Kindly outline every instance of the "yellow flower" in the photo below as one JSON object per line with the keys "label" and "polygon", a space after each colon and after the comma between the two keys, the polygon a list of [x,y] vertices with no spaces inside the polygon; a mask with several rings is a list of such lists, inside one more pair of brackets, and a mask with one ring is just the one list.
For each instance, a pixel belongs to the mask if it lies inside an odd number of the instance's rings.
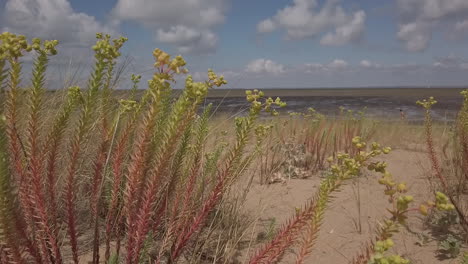
{"label": "yellow flower", "polygon": [[426,216],[427,214],[428,216],[428,210],[427,206],[426,206],[423,204],[421,204],[419,208],[419,210],[421,213],[422,214]]}

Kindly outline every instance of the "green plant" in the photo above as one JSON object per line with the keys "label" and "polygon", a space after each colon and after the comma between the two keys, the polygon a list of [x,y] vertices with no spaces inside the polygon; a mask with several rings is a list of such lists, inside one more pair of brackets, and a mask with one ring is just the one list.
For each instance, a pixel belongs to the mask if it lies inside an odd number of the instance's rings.
{"label": "green plant", "polygon": [[461,264],[468,264],[468,252],[464,252],[462,257],[460,261]]}
{"label": "green plant", "polygon": [[423,232],[417,234],[418,240],[416,243],[418,246],[422,247],[426,245],[430,242],[430,235],[427,234]]}
{"label": "green plant", "polygon": [[[420,101],[415,102],[425,109],[425,121],[424,121],[426,137],[426,143],[429,159],[431,161],[433,174],[438,178],[438,182],[441,186],[433,186],[433,192],[440,189],[449,196],[448,198],[454,207],[461,221],[460,221],[465,233],[468,232],[468,223],[466,210],[463,210],[464,204],[463,199],[460,199],[460,192],[459,188],[460,184],[459,180],[454,181],[446,176],[452,176],[450,173],[446,175],[442,169],[439,159],[439,155],[435,149],[435,145],[432,133],[432,122],[431,108],[438,102],[432,97]],[[465,151],[464,151],[466,143],[466,125],[468,109],[468,94],[465,90],[462,94],[464,97],[464,103],[459,114],[459,119],[457,123],[458,128],[459,138],[457,138],[458,144],[462,146],[462,151],[456,154],[456,156],[460,155],[462,162],[454,162],[453,167],[460,167],[461,171],[467,171],[466,162]],[[455,148],[455,152],[461,151]],[[461,184],[461,185],[463,189],[463,184]]]}
{"label": "green plant", "polygon": [[408,191],[405,183],[397,183],[392,176],[386,169],[386,163],[378,162],[374,162],[369,165],[368,169],[382,174],[379,183],[385,187],[384,195],[388,196],[388,200],[392,207],[387,209],[391,216],[383,221],[377,231],[375,242],[371,242],[370,245],[353,260],[352,264],[377,263],[409,263],[409,260],[405,259],[398,255],[389,255],[385,254],[394,244],[391,238],[396,233],[398,233],[401,226],[406,225],[410,212],[415,211],[419,211],[422,215],[427,215],[429,210],[435,209],[442,211],[450,211],[455,208],[449,201],[446,195],[440,192],[435,193],[435,201],[428,201],[427,203],[421,204],[419,208],[410,208],[410,205],[413,201],[413,196],[404,194]]}
{"label": "green plant", "polygon": [[[389,148],[382,148],[377,144],[373,144],[371,151],[365,152],[366,143],[361,141],[361,137],[355,137],[352,141],[357,150],[355,157],[348,154],[338,154],[335,164],[331,165],[326,177],[322,180],[318,191],[310,202],[301,209],[297,209],[295,215],[285,224],[280,228],[272,240],[267,243],[252,256],[249,263],[277,263],[282,259],[287,248],[298,246],[297,252],[296,263],[303,263],[306,258],[311,252],[311,250],[317,238],[317,234],[324,216],[325,210],[331,198],[332,193],[338,191],[344,182],[360,175],[361,169],[367,165],[371,159],[383,153],[389,153]],[[329,157],[329,162],[334,162],[333,158]]]}
{"label": "green plant", "polygon": [[[172,84],[176,75],[186,73],[184,60],[180,55],[174,58],[159,49],[153,50],[155,72],[142,97],[138,99],[136,91],[141,77],[132,74],[132,88],[128,99],[115,100],[112,92],[121,73],[116,64],[126,38],[111,39],[109,35],[97,34],[97,44],[93,46],[95,62],[85,89],[71,87],[51,123],[47,122],[42,110],[48,57],[56,54],[57,41],[42,41],[36,38],[29,44],[24,36],[4,33],[0,35],[0,82],[7,87],[0,133],[0,260],[4,263],[80,263],[85,245],[81,240],[91,225],[92,263],[112,263],[123,262],[131,264],[145,261],[175,263],[203,230],[230,188],[251,164],[270,128],[268,125],[256,124],[262,110],[276,115],[276,106],[284,106],[280,99],[265,98],[262,92],[256,90],[247,92],[250,109],[248,116],[235,118],[235,141],[228,146],[222,142],[216,142],[212,155],[205,155],[209,129],[210,106],[200,117],[197,110],[209,89],[226,84],[224,78],[209,70],[207,81],[195,83],[190,75],[186,78],[184,91],[172,102]],[[21,57],[32,50],[36,52],[27,102],[19,99],[23,89],[21,78]],[[28,114],[24,117],[19,115],[19,107],[25,107]],[[71,258],[63,253],[70,250]],[[255,147],[248,147],[251,141]]]}
{"label": "green plant", "polygon": [[460,253],[462,242],[451,234],[449,234],[447,238],[445,240],[441,241],[439,245],[441,253],[451,258],[457,258]]}
{"label": "green plant", "polygon": [[276,218],[271,218],[267,220],[267,224],[266,229],[265,231],[258,234],[257,239],[257,240],[262,241],[268,241],[272,239],[275,234],[277,222],[276,224]]}

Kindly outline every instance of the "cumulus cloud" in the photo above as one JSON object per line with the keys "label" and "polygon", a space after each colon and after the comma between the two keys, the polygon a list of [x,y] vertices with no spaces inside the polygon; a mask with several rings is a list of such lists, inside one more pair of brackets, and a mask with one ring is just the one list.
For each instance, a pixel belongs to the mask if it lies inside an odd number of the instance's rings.
{"label": "cumulus cloud", "polygon": [[303,70],[302,69],[307,73],[313,73],[319,71],[326,70],[326,67],[323,65],[319,63],[307,63],[302,66],[298,66],[299,70]]}
{"label": "cumulus cloud", "polygon": [[347,67],[349,63],[344,60],[340,59],[336,59],[334,60],[328,64],[328,67],[332,69],[343,69]]}
{"label": "cumulus cloud", "polygon": [[370,61],[366,60],[362,60],[360,63],[361,66],[364,67],[372,67],[372,63]]}
{"label": "cumulus cloud", "polygon": [[278,10],[276,15],[272,17],[259,22],[257,26],[257,32],[262,33],[272,32],[277,29],[285,29],[288,38],[293,39],[302,39],[315,37],[323,33],[327,33],[321,40],[321,44],[326,45],[341,45],[359,40],[361,38],[364,31],[366,15],[364,11],[360,10],[353,13],[348,13],[339,5],[337,0],[328,0],[320,7],[317,0],[294,0],[293,4]]}
{"label": "cumulus cloud", "polygon": [[330,62],[325,64],[319,63],[306,63],[297,67],[294,68],[299,71],[309,73],[315,73],[322,72],[320,73],[331,72],[338,72],[343,70],[349,67],[350,66],[348,62],[342,59],[335,59]]}
{"label": "cumulus cloud", "polygon": [[366,15],[364,11],[357,11],[354,15],[352,20],[348,23],[341,26],[337,27],[333,33],[328,33],[321,39],[320,43],[323,45],[335,45],[333,46],[342,45],[351,42],[358,39],[363,34]]}
{"label": "cumulus cloud", "polygon": [[119,0],[112,11],[112,16],[115,21],[134,21],[143,25],[154,32],[156,40],[161,42],[175,45],[180,53],[211,52],[216,48],[218,38],[213,31],[214,27],[223,23],[225,19],[226,4],[227,0],[208,0],[204,1],[190,0],[156,0],[152,1],[144,0]]}
{"label": "cumulus cloud", "polygon": [[284,66],[281,64],[268,59],[257,59],[248,63],[248,64],[245,71],[251,73],[256,73],[261,74],[259,73],[274,74],[279,74],[284,72]]}
{"label": "cumulus cloud", "polygon": [[218,39],[216,35],[209,30],[201,31],[180,25],[172,27],[167,31],[160,29],[157,30],[156,37],[160,42],[170,44],[177,45],[178,49],[181,53],[206,52],[213,50],[216,46]]}
{"label": "cumulus cloud", "polygon": [[115,34],[115,30],[112,26],[104,24],[98,21],[92,16],[79,12],[74,11],[70,4],[67,0],[8,0],[5,4],[2,31],[9,31],[20,34],[24,34],[30,37],[39,37],[47,39],[57,39],[66,44],[87,45],[95,41],[95,32],[102,32]]}
{"label": "cumulus cloud", "polygon": [[364,59],[365,60],[361,60],[359,64],[360,67],[370,69],[375,69],[382,68],[382,65],[378,63],[377,63]]}
{"label": "cumulus cloud", "polygon": [[[402,42],[408,51],[418,52],[423,51],[429,46],[431,38],[432,32],[436,26],[448,26],[450,31],[457,31],[460,33],[468,28],[468,1],[464,0],[453,0],[449,1],[445,0],[397,0],[397,6],[399,14],[399,23],[397,37]],[[461,21],[457,21],[453,18],[463,19]]]}
{"label": "cumulus cloud", "polygon": [[270,19],[268,19],[261,21],[257,26],[257,31],[260,33],[269,33],[274,31],[275,30],[275,26],[274,22]]}
{"label": "cumulus cloud", "polygon": [[[281,74],[266,74],[268,70],[274,68],[266,65],[270,65],[281,64],[278,62],[271,62],[267,63],[268,59],[261,59],[253,61],[247,65],[246,70],[237,70],[233,69],[224,72],[225,76],[232,87],[241,88],[264,87],[345,87],[373,86],[375,87],[382,86],[425,86],[429,83],[434,86],[441,86],[462,85],[468,81],[468,76],[466,73],[468,69],[468,58],[463,58],[459,56],[450,55],[449,56],[434,58],[433,62],[429,63],[385,64],[379,64],[370,60],[364,59],[356,63],[350,63],[343,59],[336,59],[326,62],[321,63],[317,62],[294,64],[282,67]],[[230,81],[229,75],[238,77]],[[206,73],[204,73],[202,80],[206,78]],[[399,75],[399,79],[394,77]]]}
{"label": "cumulus cloud", "polygon": [[399,30],[397,34],[398,39],[404,42],[405,47],[408,51],[417,52],[425,50],[428,46],[431,38],[431,33],[430,26],[424,23],[418,22],[413,23],[403,24],[399,25]]}
{"label": "cumulus cloud", "polygon": [[465,69],[464,65],[468,64],[468,60],[462,58],[457,56],[451,55],[443,57],[438,57],[434,59],[434,64],[433,62],[432,66],[438,68],[442,68],[449,69],[447,68],[455,69],[459,68],[460,69]]}

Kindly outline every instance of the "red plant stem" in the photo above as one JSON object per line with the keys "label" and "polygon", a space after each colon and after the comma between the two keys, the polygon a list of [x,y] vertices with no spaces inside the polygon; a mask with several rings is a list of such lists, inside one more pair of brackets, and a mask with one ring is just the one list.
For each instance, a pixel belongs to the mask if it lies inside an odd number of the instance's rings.
{"label": "red plant stem", "polygon": [[167,145],[160,159],[161,163],[159,163],[150,177],[140,209],[137,214],[136,229],[128,235],[135,238],[135,243],[132,245],[127,243],[127,252],[132,251],[132,254],[127,254],[127,264],[138,263],[141,249],[143,245],[144,239],[149,229],[149,225],[157,195],[159,190],[161,176],[165,173],[170,160],[170,156],[174,151],[176,139],[180,137],[182,133],[193,118],[193,113],[194,109],[190,109],[186,114],[187,116],[177,129],[175,133],[167,141],[169,145]]}
{"label": "red plant stem", "polygon": [[214,188],[210,195],[204,203],[197,216],[195,216],[192,224],[182,232],[180,234],[174,247],[172,251],[171,258],[174,262],[180,255],[183,249],[191,237],[200,227],[204,222],[209,213],[215,206],[218,203],[222,196],[225,183],[225,175],[224,175],[220,177],[219,176],[217,185]]}
{"label": "red plant stem", "polygon": [[[112,161],[113,183],[111,195],[111,201],[108,213],[106,217],[106,239],[105,262],[107,263],[110,257],[110,243],[112,232],[112,222],[120,224],[119,218],[115,221],[115,217],[119,201],[120,192],[122,183],[122,168],[124,156],[128,142],[130,134],[131,128],[134,124],[134,122],[130,122],[124,130],[122,135],[117,144],[115,149],[113,153]],[[117,237],[121,235],[117,233]]]}
{"label": "red plant stem", "polygon": [[[32,181],[31,188],[32,194],[34,201],[34,205],[35,217],[37,218],[36,222],[39,226],[39,231],[38,236],[46,245],[45,253],[43,251],[44,256],[48,256],[49,260],[50,258],[53,263],[62,263],[62,259],[56,235],[50,225],[46,204],[43,193],[42,187],[41,170],[42,172],[41,164],[41,160],[38,156],[38,149],[36,148],[35,137],[31,135],[32,137],[32,143],[30,167],[30,172]],[[49,250],[51,250],[53,255],[50,255]]]}
{"label": "red plant stem", "polygon": [[430,110],[426,110],[426,141],[428,152],[429,157],[432,163],[432,167],[436,175],[439,179],[441,184],[442,184],[444,190],[447,190],[447,184],[445,179],[441,172],[441,170],[437,155],[435,152],[432,134],[432,120],[430,112]]}
{"label": "red plant stem", "polygon": [[225,168],[220,171],[217,178],[217,183],[214,187],[211,193],[204,202],[202,207],[194,218],[193,225],[187,226],[185,230],[179,234],[178,238],[173,246],[171,256],[171,262],[175,262],[182,252],[190,238],[197,232],[205,221],[209,213],[211,212],[221,199],[226,187],[226,183],[234,170],[236,162],[240,159],[248,136],[251,130],[256,117],[255,115],[250,115],[246,120],[245,127],[243,127],[244,132],[239,134],[236,144],[227,159]]}
{"label": "red plant stem", "polygon": [[[47,251],[43,253],[47,256],[49,254],[48,250],[52,250],[53,256],[49,256],[53,263],[62,263],[62,260],[60,250],[56,236],[53,231],[49,225],[49,221],[45,202],[42,190],[41,180],[39,171],[34,169],[35,165],[32,165],[33,168],[31,172],[32,172],[34,184],[32,184],[32,189],[35,199],[35,209],[37,216],[39,225],[41,232],[45,232],[46,238],[44,241],[47,245]],[[36,163],[33,160],[32,164]]]}
{"label": "red plant stem", "polygon": [[48,155],[47,170],[47,174],[46,178],[47,180],[46,184],[47,192],[49,200],[49,211],[51,222],[52,227],[56,230],[57,224],[57,202],[55,185],[56,183],[56,163],[58,154],[59,140],[53,140],[50,151]]}
{"label": "red plant stem", "polygon": [[9,254],[8,253],[8,249],[6,248],[2,245],[0,245],[0,263],[9,263],[13,262],[10,258]]}
{"label": "red plant stem", "polygon": [[[10,89],[5,107],[6,127],[6,133],[8,140],[8,147],[12,157],[11,161],[14,178],[19,187],[19,201],[24,213],[24,218],[19,215],[19,211],[15,209],[14,220],[16,229],[20,234],[25,232],[25,226],[21,220],[25,220],[29,223],[33,223],[32,212],[32,207],[25,188],[26,176],[25,170],[23,166],[23,158],[19,134],[16,127],[17,117],[16,100],[17,94],[17,87],[19,83],[19,79],[14,77],[16,74],[18,77],[21,70],[17,59],[10,61],[11,67],[10,72]],[[24,261],[19,248],[17,247],[17,243],[10,241],[9,245],[9,249],[12,253],[13,259],[16,263],[24,263]],[[35,244],[31,243],[27,243],[30,252],[35,258],[38,263],[42,263],[42,261]],[[24,236],[25,242],[30,242],[28,236]]]}
{"label": "red plant stem", "polygon": [[[149,115],[145,121],[143,132],[139,136],[138,141],[130,162],[124,196],[124,214],[126,218],[127,228],[127,233],[133,234],[136,223],[134,220],[135,211],[139,205],[137,194],[141,188],[142,180],[142,175],[144,170],[147,150],[150,143],[150,139],[153,129],[152,129],[155,113],[154,114],[155,109],[153,108],[149,111]],[[134,252],[128,250],[134,248],[135,237],[131,235],[127,236],[127,258],[132,258],[132,253]]]}
{"label": "red plant stem", "polygon": [[[445,192],[448,193],[448,186],[445,178],[442,174],[440,166],[439,161],[435,152],[432,134],[432,118],[430,112],[430,110],[426,110],[426,140],[428,151],[429,157],[431,161],[433,170],[434,170],[436,175],[439,179]],[[449,195],[449,199],[454,206],[457,213],[461,216],[463,216],[459,218],[463,221],[462,227],[466,232],[468,229],[468,222],[464,216],[463,212],[459,206],[459,205],[455,200],[452,195]]]}
{"label": "red plant stem", "polygon": [[[200,158],[199,154],[197,154],[196,159],[195,157],[194,163],[191,169],[191,173],[188,184],[187,185],[182,206],[181,213],[184,214],[192,203],[191,202],[192,194],[196,181],[201,165],[199,164]],[[177,230],[182,230],[182,227],[187,225],[187,218],[183,218],[185,219],[181,219],[180,223],[176,229]]]}
{"label": "red plant stem", "polygon": [[43,246],[43,256],[45,257],[54,263],[61,263],[62,261],[61,255],[56,235],[53,231],[53,227],[50,226],[50,221],[48,215],[47,207],[42,186],[43,183],[42,178],[42,165],[44,158],[43,154],[40,153],[38,139],[38,112],[32,109],[28,128],[29,136],[28,135],[29,141],[30,154],[29,161],[29,171],[28,171],[31,182],[31,188],[32,194],[30,197],[35,201],[30,201],[34,206],[33,210],[39,230],[37,238],[42,241]]}
{"label": "red plant stem", "polygon": [[107,160],[107,147],[108,143],[106,138],[101,144],[97,160],[95,163],[93,182],[93,188],[91,202],[91,207],[93,215],[94,227],[93,255],[93,264],[99,264],[99,247],[100,243],[99,230],[99,220],[100,206],[99,206],[101,194],[101,186],[103,179],[103,172],[106,160]]}
{"label": "red plant stem", "polygon": [[[36,247],[35,243],[32,243],[31,239],[28,236],[26,232],[27,230],[25,221],[17,210],[15,210],[13,216],[14,214],[14,220],[16,232],[17,232],[19,237],[24,239],[24,243],[26,248],[27,248],[26,252],[30,254],[38,264],[43,264],[41,256]],[[10,243],[11,246],[14,243]]]}
{"label": "red plant stem", "polygon": [[46,176],[44,180],[44,183],[46,191],[46,195],[49,203],[48,206],[48,211],[50,215],[50,223],[55,234],[58,236],[58,228],[60,219],[57,214],[57,209],[58,205],[57,200],[57,192],[56,187],[57,181],[56,166],[58,158],[60,145],[63,138],[64,127],[66,126],[68,120],[69,115],[73,109],[73,105],[70,101],[56,118],[54,126],[52,130],[48,136],[46,141],[45,146],[48,150],[46,165]]}
{"label": "red plant stem", "polygon": [[7,120],[6,133],[8,137],[9,147],[10,152],[12,157],[13,170],[15,178],[18,183],[19,187],[19,200],[24,212],[27,223],[33,223],[32,214],[32,206],[28,197],[28,185],[29,181],[26,174],[23,163],[23,157],[21,149],[19,139],[19,135],[16,126],[17,115],[15,98],[14,91],[10,91],[10,95],[7,104],[6,118]]}
{"label": "red plant stem", "polygon": [[76,215],[75,211],[76,197],[76,179],[77,163],[78,163],[80,148],[81,150],[80,143],[81,142],[79,134],[75,139],[72,145],[71,155],[70,161],[70,165],[68,169],[68,173],[67,182],[65,188],[65,199],[67,214],[68,233],[70,237],[70,242],[72,250],[73,260],[75,264],[79,264],[78,257],[77,232],[76,227]]}
{"label": "red plant stem", "polygon": [[252,257],[249,262],[250,264],[267,263],[271,263],[282,255],[285,250],[293,244],[297,236],[300,231],[308,222],[307,222],[312,216],[317,204],[313,201],[301,212],[297,214],[290,222],[281,229],[273,239]]}
{"label": "red plant stem", "polygon": [[319,230],[320,226],[321,222],[320,224],[321,219],[316,219],[314,218],[307,228],[307,232],[306,232],[304,240],[300,243],[302,244],[296,258],[296,264],[302,264],[306,258],[311,252],[312,247],[313,247],[318,236],[317,234]]}

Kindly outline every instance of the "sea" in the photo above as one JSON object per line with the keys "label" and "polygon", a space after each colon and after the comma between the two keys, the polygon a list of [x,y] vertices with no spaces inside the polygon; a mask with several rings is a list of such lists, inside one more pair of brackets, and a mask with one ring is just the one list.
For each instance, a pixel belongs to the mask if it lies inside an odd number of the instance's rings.
{"label": "sea", "polygon": [[[368,118],[395,120],[400,119],[402,111],[409,122],[422,122],[424,119],[424,109],[415,102],[432,96],[437,100],[437,104],[434,105],[431,112],[433,119],[440,122],[453,122],[456,118],[458,112],[463,102],[463,96],[459,94],[464,88],[460,87],[454,88],[417,88],[351,88],[303,89],[262,89],[267,97],[270,96],[274,98],[278,96],[283,101],[287,103],[286,107],[279,110],[281,115],[288,115],[289,112],[305,112],[311,107],[317,111],[330,117],[338,117],[340,112],[340,107],[354,111],[364,111]],[[232,115],[240,115],[245,114],[248,109],[249,104],[245,98],[245,89],[235,89],[227,90],[219,89],[221,90],[211,91],[203,105],[212,104],[217,113]]]}

